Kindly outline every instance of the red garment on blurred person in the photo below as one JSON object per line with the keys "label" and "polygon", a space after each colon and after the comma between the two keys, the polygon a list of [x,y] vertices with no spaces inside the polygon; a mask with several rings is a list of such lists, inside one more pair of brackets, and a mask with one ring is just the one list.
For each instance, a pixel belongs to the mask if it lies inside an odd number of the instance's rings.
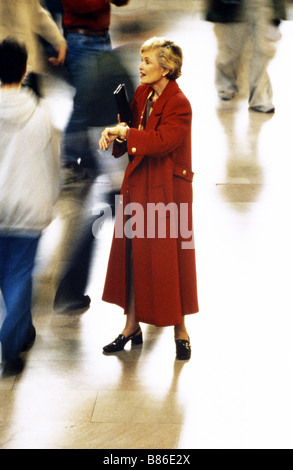
{"label": "red garment on blurred person", "polygon": [[120,6],[126,5],[130,0],[108,0],[62,0],[64,11],[63,25],[65,29],[79,28],[88,30],[93,32],[105,30],[109,30],[110,20],[110,3]]}

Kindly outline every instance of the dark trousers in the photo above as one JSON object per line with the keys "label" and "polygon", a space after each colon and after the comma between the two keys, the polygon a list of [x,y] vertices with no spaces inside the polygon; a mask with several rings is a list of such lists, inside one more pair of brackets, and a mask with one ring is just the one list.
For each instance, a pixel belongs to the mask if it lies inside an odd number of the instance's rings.
{"label": "dark trousers", "polygon": [[0,287],[4,302],[5,307],[4,318],[0,331],[0,340],[2,352],[2,360],[13,360],[17,358],[32,334],[33,327],[31,310],[32,294],[32,274],[39,238],[29,237],[0,236]]}

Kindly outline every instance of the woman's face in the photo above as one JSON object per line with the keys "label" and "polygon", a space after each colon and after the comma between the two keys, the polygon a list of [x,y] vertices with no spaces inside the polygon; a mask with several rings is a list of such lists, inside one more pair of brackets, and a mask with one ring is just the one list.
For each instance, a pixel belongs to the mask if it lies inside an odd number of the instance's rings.
{"label": "woman's face", "polygon": [[163,79],[164,79],[163,74],[166,74],[167,72],[164,68],[160,66],[159,61],[159,49],[152,49],[142,53],[141,58],[141,64],[139,65],[140,77],[140,84],[146,84],[152,86],[158,83]]}

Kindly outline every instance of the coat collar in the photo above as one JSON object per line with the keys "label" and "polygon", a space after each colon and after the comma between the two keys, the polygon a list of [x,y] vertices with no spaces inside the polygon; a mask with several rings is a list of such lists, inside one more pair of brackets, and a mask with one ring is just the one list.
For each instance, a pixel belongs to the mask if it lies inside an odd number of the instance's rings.
{"label": "coat collar", "polygon": [[153,111],[155,111],[155,114],[160,113],[161,113],[163,107],[170,97],[175,94],[179,91],[179,87],[177,83],[178,82],[171,80],[167,85],[160,96],[155,103]]}
{"label": "coat collar", "polygon": [[[169,81],[169,82],[165,88],[162,93],[153,105],[153,108],[147,122],[146,127],[147,128],[151,127],[155,125],[159,117],[162,113],[165,105],[168,101],[172,95],[176,94],[178,92],[179,88],[178,84],[174,81]],[[151,86],[147,89],[151,92]]]}

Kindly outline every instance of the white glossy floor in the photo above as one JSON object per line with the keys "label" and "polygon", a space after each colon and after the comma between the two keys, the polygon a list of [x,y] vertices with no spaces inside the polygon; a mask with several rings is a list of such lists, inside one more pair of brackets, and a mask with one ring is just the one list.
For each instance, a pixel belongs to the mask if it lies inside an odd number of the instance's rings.
{"label": "white glossy floor", "polygon": [[[185,57],[184,69],[180,84],[192,103],[194,113],[193,162],[195,174],[194,189],[194,208],[200,313],[187,319],[192,345],[192,359],[186,363],[176,362],[172,328],[161,329],[143,325],[144,346],[134,351],[128,350],[111,357],[102,354],[102,346],[116,337],[124,324],[121,310],[100,301],[112,233],[112,223],[105,223],[96,246],[88,292],[92,299],[91,308],[82,313],[56,314],[52,307],[56,279],[74,232],[74,216],[79,207],[75,191],[68,191],[62,198],[54,221],[44,235],[39,253],[35,279],[34,319],[37,332],[36,343],[26,357],[26,367],[21,375],[0,379],[0,449],[164,449],[293,448],[293,377],[293,298],[292,294],[293,260],[292,240],[293,162],[292,118],[293,102],[293,22],[288,20],[281,25],[282,37],[269,69],[274,91],[275,115],[265,115],[248,111],[246,96],[230,104],[219,102],[214,87],[214,65],[216,46],[212,25],[202,21],[198,2],[186,1],[180,11],[173,12],[177,2],[168,0],[169,14],[159,11],[164,2],[133,0],[132,5],[113,15],[113,33],[114,45],[129,39],[118,34],[117,25],[130,19],[156,18],[152,31],[141,32],[135,39],[138,48],[147,35],[158,34],[172,37],[182,45]],[[70,106],[70,90],[52,89],[52,105],[61,124],[67,117]]]}

